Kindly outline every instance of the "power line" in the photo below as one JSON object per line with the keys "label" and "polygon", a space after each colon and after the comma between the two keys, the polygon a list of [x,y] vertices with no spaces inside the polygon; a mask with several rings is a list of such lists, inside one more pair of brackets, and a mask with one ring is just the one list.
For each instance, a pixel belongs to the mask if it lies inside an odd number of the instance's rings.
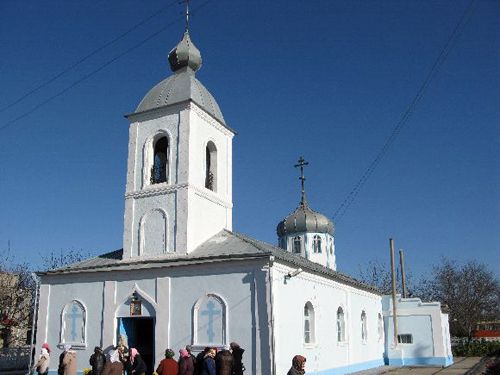
{"label": "power line", "polygon": [[113,44],[122,39],[133,31],[145,24],[165,11],[171,6],[176,4],[178,0],[174,0],[174,1],[159,9],[155,13],[144,19],[113,39],[97,48],[57,74],[46,80],[39,85],[24,94],[12,102],[0,108],[0,113],[1,113],[17,104],[23,100],[56,80],[60,77],[72,70],[90,58],[103,50]]}
{"label": "power line", "polygon": [[361,189],[373,173],[377,167],[386,155],[399,134],[408,121],[414,111],[416,106],[420,101],[424,95],[432,80],[448,56],[456,40],[467,24],[471,17],[475,0],[471,0],[449,37],[446,43],[435,61],[416,94],[408,106],[379,151],[350,192],[335,211],[333,216],[337,224],[344,215],[349,207],[355,200]]}
{"label": "power line", "polygon": [[[184,20],[184,14],[182,17],[178,17],[173,21],[169,23],[165,26],[134,45],[101,65],[89,73],[83,76],[62,90],[36,105],[29,110],[0,126],[0,131],[4,130],[20,120],[33,113],[54,99],[64,94],[81,83],[119,59],[147,42],[177,23],[180,19]],[[207,0],[193,10],[195,12],[210,2],[212,0]]]}

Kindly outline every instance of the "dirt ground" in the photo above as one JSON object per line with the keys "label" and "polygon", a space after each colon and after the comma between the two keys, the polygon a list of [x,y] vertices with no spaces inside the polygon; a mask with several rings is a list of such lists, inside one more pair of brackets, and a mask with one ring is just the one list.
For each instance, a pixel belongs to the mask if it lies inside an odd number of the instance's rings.
{"label": "dirt ground", "polygon": [[483,372],[482,369],[478,369],[472,373],[472,369],[481,362],[481,357],[458,357],[454,359],[454,364],[446,368],[438,367],[411,366],[405,367],[395,367],[385,366],[374,369],[353,373],[352,375],[379,375],[383,374],[398,375],[435,375],[433,374],[442,375],[465,375],[468,371],[470,375],[488,374],[487,372]]}

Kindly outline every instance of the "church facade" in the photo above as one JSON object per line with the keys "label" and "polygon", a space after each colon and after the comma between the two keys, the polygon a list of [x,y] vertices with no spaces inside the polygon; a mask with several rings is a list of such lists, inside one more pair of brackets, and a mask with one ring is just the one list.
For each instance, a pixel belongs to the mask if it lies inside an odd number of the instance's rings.
{"label": "church facade", "polygon": [[[181,41],[168,55],[173,74],[150,90],[133,113],[127,116],[130,122],[124,225],[123,249],[59,269],[39,274],[41,280],[36,343],[61,348],[70,343],[77,352],[79,372],[88,367],[88,359],[96,345],[108,349],[117,344],[120,334],[127,338],[129,346],[138,348],[148,365],[150,374],[158,364],[166,348],[177,350],[190,343],[197,352],[207,346],[226,347],[234,340],[246,350],[243,359],[248,374],[285,374],[295,354],[307,356],[307,374],[341,374],[382,365],[389,360],[387,341],[389,313],[383,309],[382,296],[378,290],[336,271],[333,221],[311,209],[303,188],[299,206],[277,226],[278,247],[232,232],[232,141],[235,131],[228,126],[215,99],[195,76],[201,65],[201,55],[186,30]],[[54,354],[49,373],[56,374],[57,362]],[[431,351],[438,362],[445,356]],[[303,167],[305,161],[301,159],[298,166]]]}

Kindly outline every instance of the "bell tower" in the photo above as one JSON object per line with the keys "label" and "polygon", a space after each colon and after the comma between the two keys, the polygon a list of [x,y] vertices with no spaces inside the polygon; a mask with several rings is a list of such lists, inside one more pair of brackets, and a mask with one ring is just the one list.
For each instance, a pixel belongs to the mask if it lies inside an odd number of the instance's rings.
{"label": "bell tower", "polygon": [[192,42],[187,28],[181,41],[167,56],[173,74],[158,84],[149,91],[133,113],[126,116],[130,122],[124,222],[123,259],[150,258],[190,252],[202,243],[223,229],[232,230],[232,139],[235,132],[227,126],[217,103],[210,93],[195,76],[202,63],[201,54]]}

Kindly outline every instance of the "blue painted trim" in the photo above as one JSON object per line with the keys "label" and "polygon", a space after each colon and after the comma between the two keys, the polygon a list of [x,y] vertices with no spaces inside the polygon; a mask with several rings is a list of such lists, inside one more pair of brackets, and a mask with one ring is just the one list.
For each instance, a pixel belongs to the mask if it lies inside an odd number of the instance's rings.
{"label": "blue painted trim", "polygon": [[350,373],[364,370],[382,366],[385,364],[383,358],[379,359],[366,362],[359,363],[341,367],[333,368],[325,370],[322,370],[318,372],[310,372],[306,370],[307,375],[344,375]]}
{"label": "blue painted trim", "polygon": [[393,366],[398,366],[419,365],[443,366],[450,366],[453,362],[453,356],[447,357],[426,357],[404,358],[388,358],[388,365]]}

